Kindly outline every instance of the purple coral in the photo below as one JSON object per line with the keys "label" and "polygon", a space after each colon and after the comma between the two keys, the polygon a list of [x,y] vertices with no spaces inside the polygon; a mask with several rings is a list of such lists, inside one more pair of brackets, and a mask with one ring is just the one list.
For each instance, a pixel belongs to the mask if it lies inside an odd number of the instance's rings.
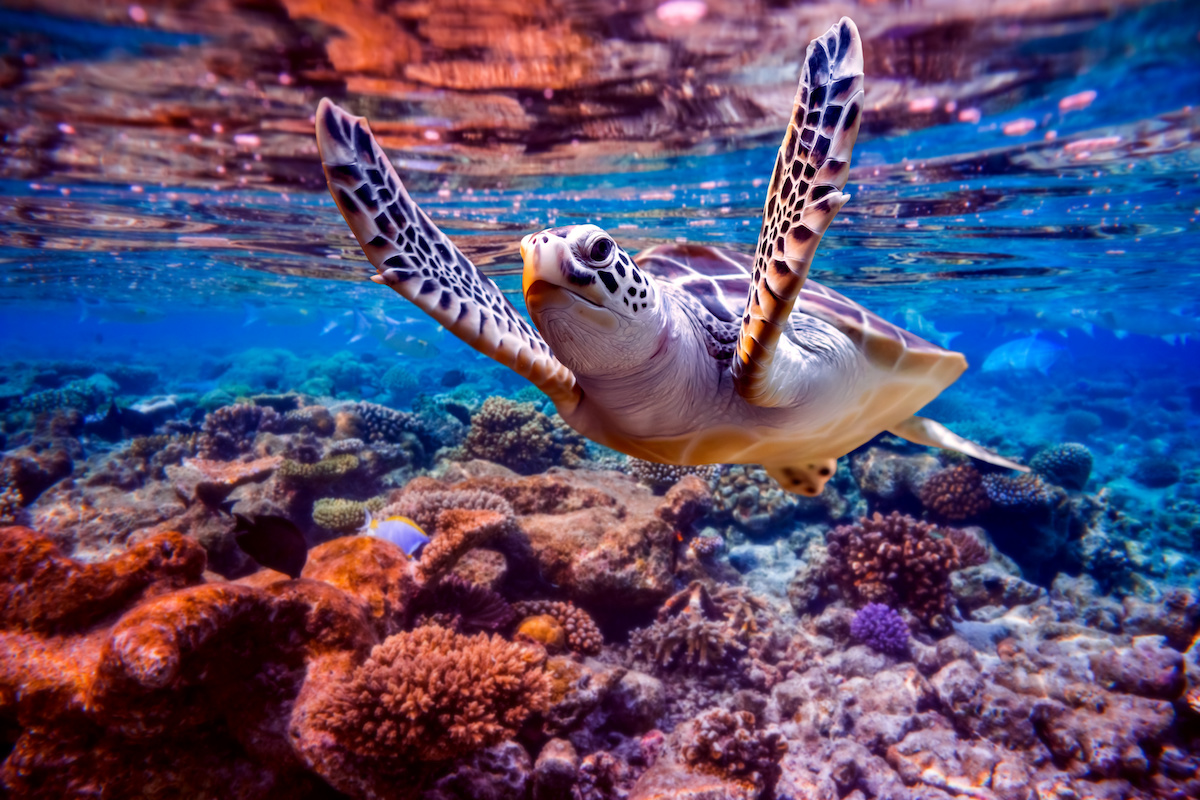
{"label": "purple coral", "polygon": [[857,612],[851,624],[851,633],[852,637],[879,652],[894,655],[902,655],[907,651],[910,632],[907,624],[898,612],[886,604],[878,603],[869,603]]}

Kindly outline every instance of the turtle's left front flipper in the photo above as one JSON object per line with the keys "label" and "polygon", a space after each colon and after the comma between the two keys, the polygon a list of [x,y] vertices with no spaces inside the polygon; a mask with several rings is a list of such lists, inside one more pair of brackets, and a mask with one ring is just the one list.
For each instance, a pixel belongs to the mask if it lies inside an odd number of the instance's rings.
{"label": "turtle's left front flipper", "polygon": [[538,332],[520,315],[492,280],[471,263],[411,198],[362,117],[354,117],[327,99],[321,100],[316,115],[317,142],[330,191],[367,257],[380,273],[371,280],[386,285],[414,303],[467,344],[530,380],[563,410],[575,407],[580,396],[573,373],[554,356]]}
{"label": "turtle's left front flipper", "polygon": [[794,395],[771,370],[777,344],[803,286],[820,239],[849,196],[842,193],[848,177],[851,154],[860,125],[863,96],[863,56],[860,36],[853,22],[845,17],[809,45],[791,118],[780,148],[767,196],[753,274],[731,371],[739,393],[756,406],[774,406],[791,401]]}
{"label": "turtle's left front flipper", "polygon": [[977,444],[954,433],[939,423],[925,417],[913,416],[890,428],[888,432],[914,443],[922,445],[947,449],[963,453],[979,460],[999,466],[1023,472],[1030,472],[1029,467],[1005,458],[988,450]]}

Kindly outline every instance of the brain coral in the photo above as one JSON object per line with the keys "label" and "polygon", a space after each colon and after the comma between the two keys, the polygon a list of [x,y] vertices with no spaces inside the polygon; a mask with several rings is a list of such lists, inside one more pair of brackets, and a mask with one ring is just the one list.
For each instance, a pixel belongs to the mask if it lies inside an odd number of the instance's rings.
{"label": "brain coral", "polygon": [[1086,446],[1076,443],[1065,443],[1041,451],[1031,460],[1030,465],[1033,471],[1052,483],[1066,488],[1078,490],[1082,489],[1089,478],[1093,465],[1093,455]]}
{"label": "brain coral", "polygon": [[877,512],[871,517],[863,517],[857,524],[838,526],[827,534],[829,560],[826,568],[828,576],[835,581],[853,604],[858,605],[873,602],[904,606],[934,628],[943,628],[947,623],[945,616],[951,600],[949,574],[960,567],[956,548],[950,541],[933,535],[934,527],[894,511],[886,518]]}
{"label": "brain coral", "polygon": [[513,736],[528,716],[546,707],[551,684],[543,666],[544,656],[539,649],[508,642],[496,635],[463,636],[433,625],[391,636],[372,649],[370,657],[341,684],[330,690],[314,713],[314,722],[356,756],[394,763],[399,771],[411,760],[432,761],[454,758]]}
{"label": "brain coral", "polygon": [[983,486],[981,476],[975,468],[967,463],[938,471],[929,477],[919,491],[919,498],[926,509],[936,516],[948,520],[963,520],[985,511],[990,506],[990,501]]}

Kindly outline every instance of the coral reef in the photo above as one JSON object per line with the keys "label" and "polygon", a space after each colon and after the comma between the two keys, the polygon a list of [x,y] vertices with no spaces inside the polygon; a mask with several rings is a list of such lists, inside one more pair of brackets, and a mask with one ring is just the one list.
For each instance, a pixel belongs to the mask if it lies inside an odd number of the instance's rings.
{"label": "coral reef", "polygon": [[762,601],[740,588],[725,587],[712,591],[701,581],[695,581],[684,590],[671,597],[665,602],[651,625],[633,632],[630,639],[633,653],[656,669],[690,668],[702,671],[719,669],[747,654],[754,647],[762,647],[765,635],[767,608]]}
{"label": "coral reef", "polygon": [[724,539],[718,535],[699,535],[691,539],[688,546],[690,551],[700,558],[711,558],[723,550],[725,546]]}
{"label": "coral reef", "polygon": [[206,416],[197,446],[200,457],[213,460],[231,460],[250,451],[257,431],[272,431],[279,423],[279,415],[273,408],[245,403],[217,408]]}
{"label": "coral reef", "polygon": [[850,626],[851,636],[856,640],[865,644],[877,652],[895,655],[902,655],[907,651],[910,632],[907,623],[893,608],[881,603],[868,603],[855,614]]}
{"label": "coral reef", "polygon": [[367,501],[358,501],[341,498],[323,498],[316,501],[313,506],[312,516],[313,522],[323,528],[343,533],[355,532],[365,525],[367,510],[378,515],[384,507],[385,500],[377,497]]}
{"label": "coral reef", "polygon": [[1065,443],[1040,451],[1030,462],[1031,469],[1050,483],[1072,490],[1083,490],[1092,471],[1094,461],[1093,454],[1086,446],[1078,443]]}
{"label": "coral reef", "polygon": [[779,775],[779,760],[788,748],[786,742],[778,729],[757,729],[754,713],[715,708],[707,711],[696,717],[683,737],[682,756],[689,765],[704,764],[732,778],[748,780],[759,793],[774,785]]}
{"label": "coral reef", "polygon": [[625,470],[640,482],[652,489],[657,494],[662,494],[686,475],[695,475],[710,483],[721,473],[720,465],[688,466],[672,465],[648,461],[628,456]]}
{"label": "coral reef", "polygon": [[864,517],[857,524],[839,526],[828,533],[828,578],[837,584],[853,604],[880,603],[907,608],[933,629],[946,629],[951,600],[949,574],[960,567],[956,548],[947,540],[934,536],[932,526],[896,512],[885,517],[877,512],[871,517]]}
{"label": "coral reef", "polygon": [[989,507],[990,500],[983,486],[982,478],[977,470],[968,463],[941,470],[930,475],[917,494],[923,506],[935,517],[951,521],[961,521],[978,515]]}
{"label": "coral reef", "polygon": [[1014,477],[994,473],[983,476],[983,484],[988,498],[994,506],[1005,511],[1031,515],[1045,512],[1064,500],[1062,490],[1047,484],[1038,474],[1027,474]]}
{"label": "coral reef", "polygon": [[585,612],[569,602],[553,601],[524,601],[513,604],[513,608],[518,615],[528,617],[547,615],[558,621],[565,631],[567,644],[572,651],[585,655],[599,655],[604,642],[602,634],[590,616]]}
{"label": "coral reef", "polygon": [[482,459],[505,466],[520,474],[532,475],[556,465],[573,466],[584,460],[584,439],[560,421],[555,421],[541,412],[531,403],[519,403],[500,397],[489,397],[477,413],[472,416],[470,427],[463,442],[452,457],[458,459]]}
{"label": "coral reef", "polygon": [[314,745],[319,748],[343,751],[388,773],[404,774],[411,760],[432,761],[451,759],[511,737],[530,714],[543,710],[549,698],[550,683],[536,650],[490,635],[465,636],[432,625],[393,635],[374,647],[365,663],[322,687],[322,691],[306,705],[305,716],[314,733],[327,735],[332,741]]}

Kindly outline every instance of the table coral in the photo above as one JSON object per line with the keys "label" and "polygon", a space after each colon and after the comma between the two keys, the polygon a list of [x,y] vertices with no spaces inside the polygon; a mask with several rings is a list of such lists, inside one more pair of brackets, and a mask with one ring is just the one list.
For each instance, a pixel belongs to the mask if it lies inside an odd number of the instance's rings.
{"label": "table coral", "polygon": [[968,463],[945,469],[932,474],[919,489],[918,496],[923,506],[936,517],[953,521],[960,521],[977,515],[986,510],[990,503],[979,472]]}
{"label": "table coral", "polygon": [[949,574],[960,567],[957,551],[951,542],[933,535],[934,527],[895,511],[885,517],[877,512],[871,517],[863,517],[857,524],[839,526],[827,534],[827,577],[835,582],[855,606],[875,601],[908,608],[927,624],[936,629],[945,627],[951,600]]}

